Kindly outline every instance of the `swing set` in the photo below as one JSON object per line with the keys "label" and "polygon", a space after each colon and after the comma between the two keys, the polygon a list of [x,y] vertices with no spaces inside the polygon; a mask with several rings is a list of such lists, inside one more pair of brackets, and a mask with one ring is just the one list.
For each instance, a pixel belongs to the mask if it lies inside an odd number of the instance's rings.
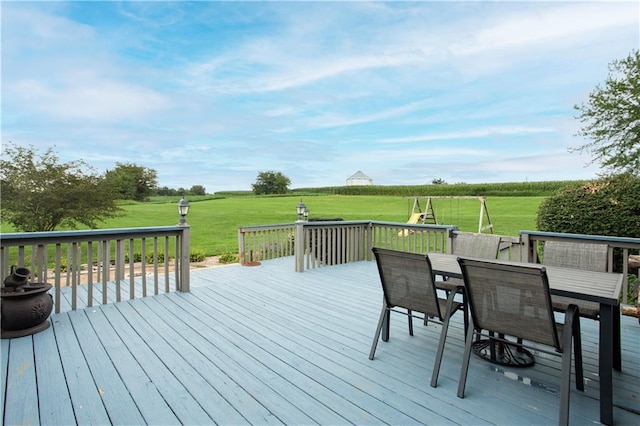
{"label": "swing set", "polygon": [[[486,203],[486,198],[483,196],[473,197],[475,196],[429,196],[425,197],[423,207],[420,203],[420,197],[414,196],[407,199],[413,199],[413,204],[409,218],[407,222],[413,224],[419,223],[426,224],[439,224],[433,206],[432,199],[449,199],[450,203],[450,219],[452,219],[453,213],[453,200],[457,200],[457,222],[459,222],[459,201],[462,199],[478,199],[480,202],[480,208],[478,230],[478,234],[488,230],[490,233],[494,233],[493,229],[493,225],[490,218]],[[444,215],[442,215],[441,223],[444,221]]]}

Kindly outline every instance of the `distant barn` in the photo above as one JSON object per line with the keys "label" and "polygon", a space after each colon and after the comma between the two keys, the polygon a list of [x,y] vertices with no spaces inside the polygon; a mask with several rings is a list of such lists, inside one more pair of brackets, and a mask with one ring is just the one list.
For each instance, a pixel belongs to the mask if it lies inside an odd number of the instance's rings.
{"label": "distant barn", "polygon": [[346,184],[348,186],[363,186],[372,185],[373,183],[372,179],[370,178],[365,174],[361,171],[357,171],[357,172],[348,178],[347,177]]}

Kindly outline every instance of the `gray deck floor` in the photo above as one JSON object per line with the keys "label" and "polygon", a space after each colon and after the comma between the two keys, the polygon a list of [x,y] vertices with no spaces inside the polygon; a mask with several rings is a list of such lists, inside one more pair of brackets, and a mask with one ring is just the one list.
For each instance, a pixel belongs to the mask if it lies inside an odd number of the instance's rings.
{"label": "gray deck floor", "polygon": [[[292,258],[267,261],[256,267],[232,266],[192,271],[192,291],[143,298],[51,315],[52,327],[36,335],[2,341],[2,412],[4,425],[25,424],[297,424],[557,424],[559,392],[559,358],[538,353],[535,367],[509,370],[472,357],[465,399],[456,397],[463,342],[461,315],[454,315],[437,389],[429,385],[440,326],[415,324],[415,336],[408,336],[405,316],[392,315],[390,342],[380,343],[374,361],[367,358],[380,309],[382,295],[374,262],[361,262],[294,273]],[[640,425],[640,326],[636,318],[622,317],[623,373],[614,372],[614,424]],[[583,347],[587,381],[585,393],[571,389],[570,423],[574,424],[598,423],[597,322],[582,320]]]}

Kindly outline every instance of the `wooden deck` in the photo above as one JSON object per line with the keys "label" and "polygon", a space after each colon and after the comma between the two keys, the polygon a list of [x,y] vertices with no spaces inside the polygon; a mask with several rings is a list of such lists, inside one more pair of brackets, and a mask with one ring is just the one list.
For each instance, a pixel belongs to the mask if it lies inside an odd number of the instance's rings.
{"label": "wooden deck", "polygon": [[[360,262],[295,273],[293,257],[267,261],[256,267],[231,266],[191,271],[192,292],[159,295],[52,315],[50,328],[37,335],[2,341],[2,412],[4,425],[41,424],[61,425],[74,424],[289,424],[557,424],[559,392],[559,358],[539,353],[535,367],[509,370],[472,357],[465,399],[456,396],[463,342],[461,315],[455,314],[450,330],[437,389],[429,385],[440,325],[415,326],[415,336],[408,336],[405,318],[392,314],[390,342],[380,342],[374,361],[367,359],[381,306],[381,290],[374,262]],[[640,425],[640,326],[636,318],[622,317],[623,372],[614,372],[614,424]],[[571,390],[570,423],[575,424],[598,423],[597,322],[582,320],[586,391]]]}

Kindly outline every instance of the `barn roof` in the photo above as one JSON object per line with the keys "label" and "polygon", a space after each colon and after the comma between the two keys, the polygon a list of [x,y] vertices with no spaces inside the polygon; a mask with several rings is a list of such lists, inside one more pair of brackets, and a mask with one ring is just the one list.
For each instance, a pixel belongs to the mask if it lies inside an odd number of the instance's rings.
{"label": "barn roof", "polygon": [[365,174],[361,171],[360,170],[358,171],[347,179],[348,180],[370,180],[370,178]]}

